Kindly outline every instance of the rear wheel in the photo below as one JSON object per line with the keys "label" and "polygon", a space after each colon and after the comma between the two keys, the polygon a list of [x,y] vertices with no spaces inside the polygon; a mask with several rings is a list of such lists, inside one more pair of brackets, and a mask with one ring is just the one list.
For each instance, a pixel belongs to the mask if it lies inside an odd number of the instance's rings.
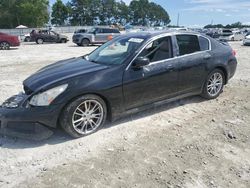
{"label": "rear wheel", "polygon": [[30,42],[31,40],[31,38],[29,37],[25,37],[24,42]]}
{"label": "rear wheel", "polygon": [[99,97],[95,95],[85,95],[75,100],[69,104],[67,106],[63,111],[60,118],[60,123],[63,129],[70,135],[75,138],[77,138],[85,136],[93,133],[100,129],[104,124],[106,120],[107,114],[107,108],[105,102]]}
{"label": "rear wheel", "polygon": [[225,81],[225,76],[223,72],[219,69],[216,69],[210,73],[203,88],[202,96],[207,99],[214,99],[216,98],[222,93]]}
{"label": "rear wheel", "polygon": [[3,50],[9,50],[10,48],[10,44],[7,42],[1,42],[0,45],[0,49]]}
{"label": "rear wheel", "polygon": [[43,42],[43,39],[40,38],[36,40],[36,43],[39,44],[43,44],[44,40]]}
{"label": "rear wheel", "polygon": [[87,39],[83,39],[81,43],[82,46],[86,47],[90,45],[90,41]]}
{"label": "rear wheel", "polygon": [[65,39],[61,39],[61,43],[67,43],[67,40]]}

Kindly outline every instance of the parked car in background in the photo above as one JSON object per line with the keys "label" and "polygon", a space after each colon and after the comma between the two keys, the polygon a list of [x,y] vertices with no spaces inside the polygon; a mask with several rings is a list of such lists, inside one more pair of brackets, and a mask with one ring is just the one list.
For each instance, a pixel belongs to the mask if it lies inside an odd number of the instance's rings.
{"label": "parked car in background", "polygon": [[220,35],[218,32],[214,31],[210,31],[206,32],[206,35],[211,37],[215,39],[217,39],[221,36]]}
{"label": "parked car in background", "polygon": [[38,44],[43,44],[44,42],[59,43],[67,43],[69,41],[67,36],[59,34],[53,31],[47,30],[41,30],[37,31],[33,30],[30,34],[31,38],[31,40],[36,42]]}
{"label": "parked car in background", "polygon": [[241,41],[245,38],[245,34],[243,32],[239,31],[233,31],[233,35],[230,35],[228,38],[229,41]]}
{"label": "parked car in background", "polygon": [[11,46],[12,47],[20,46],[20,41],[18,37],[19,36],[15,36],[3,33],[0,32],[0,50],[9,50]]}
{"label": "parked car in background", "polygon": [[31,38],[30,33],[26,34],[24,36],[24,42],[31,42]]}
{"label": "parked car in background", "polygon": [[91,44],[102,44],[113,38],[114,38],[120,35],[120,31],[118,29],[110,28],[105,28],[95,27],[85,32],[87,33],[75,33],[72,38],[73,42],[79,46],[88,46]]}
{"label": "parked car in background", "polygon": [[107,120],[115,120],[124,115],[137,112],[171,101],[194,95],[200,95],[207,99],[215,99],[222,93],[223,88],[234,75],[237,67],[237,62],[234,51],[230,46],[198,33],[184,32],[152,32],[134,33],[122,35],[106,43],[88,55],[82,57],[69,59],[60,61],[55,64],[47,66],[26,79],[23,83],[25,93],[12,97],[4,102],[0,110],[0,115],[1,129],[15,128],[16,127],[20,130],[25,123],[25,129],[31,131],[27,127],[45,126],[54,127],[59,123],[67,133],[76,138],[88,135],[95,132],[102,127]]}
{"label": "parked car in background", "polygon": [[220,34],[219,39],[222,40],[228,41],[230,36],[234,35],[233,34],[233,32],[229,29],[223,29],[219,31],[219,36]]}
{"label": "parked car in background", "polygon": [[248,46],[246,45],[250,45],[250,31],[249,34],[248,32],[243,40],[243,45]]}

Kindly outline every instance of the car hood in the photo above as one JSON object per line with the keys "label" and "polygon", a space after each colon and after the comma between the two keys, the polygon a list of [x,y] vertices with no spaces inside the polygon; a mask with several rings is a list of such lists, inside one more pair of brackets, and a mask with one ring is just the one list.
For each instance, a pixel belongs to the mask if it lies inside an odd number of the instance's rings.
{"label": "car hood", "polygon": [[60,61],[56,63],[45,67],[40,70],[26,79],[23,83],[24,85],[24,89],[27,94],[31,94],[34,91],[40,90],[42,88],[50,85],[60,81],[66,80],[73,77],[79,76],[85,74],[102,70],[108,68],[108,66],[103,65],[90,62],[81,57],[79,58],[74,58],[61,61]]}

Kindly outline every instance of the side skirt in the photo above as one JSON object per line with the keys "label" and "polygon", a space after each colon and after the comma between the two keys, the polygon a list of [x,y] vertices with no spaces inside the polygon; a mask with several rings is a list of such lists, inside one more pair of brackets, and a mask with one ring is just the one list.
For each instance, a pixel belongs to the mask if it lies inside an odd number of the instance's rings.
{"label": "side skirt", "polygon": [[121,114],[115,114],[117,115],[113,117],[111,121],[113,122],[117,120],[132,114],[135,114],[149,109],[163,105],[169,103],[173,102],[177,100],[178,100],[192,96],[199,95],[202,93],[198,92],[191,92],[189,93],[183,94],[175,97],[166,99],[149,104],[139,107],[131,109],[126,111]]}

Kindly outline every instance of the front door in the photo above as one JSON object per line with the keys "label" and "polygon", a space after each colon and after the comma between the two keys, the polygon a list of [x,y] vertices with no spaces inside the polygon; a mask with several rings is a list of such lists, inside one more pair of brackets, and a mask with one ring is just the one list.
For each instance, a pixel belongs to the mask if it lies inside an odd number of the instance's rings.
{"label": "front door", "polygon": [[145,57],[149,58],[150,64],[141,68],[137,68],[133,67],[133,63],[124,73],[124,79],[123,88],[126,108],[127,110],[142,106],[147,104],[165,99],[170,98],[176,95],[178,91],[178,68],[179,64],[177,59],[173,58],[173,53],[171,39],[170,37],[164,37],[154,41],[147,46],[145,48],[139,55],[138,57]]}

